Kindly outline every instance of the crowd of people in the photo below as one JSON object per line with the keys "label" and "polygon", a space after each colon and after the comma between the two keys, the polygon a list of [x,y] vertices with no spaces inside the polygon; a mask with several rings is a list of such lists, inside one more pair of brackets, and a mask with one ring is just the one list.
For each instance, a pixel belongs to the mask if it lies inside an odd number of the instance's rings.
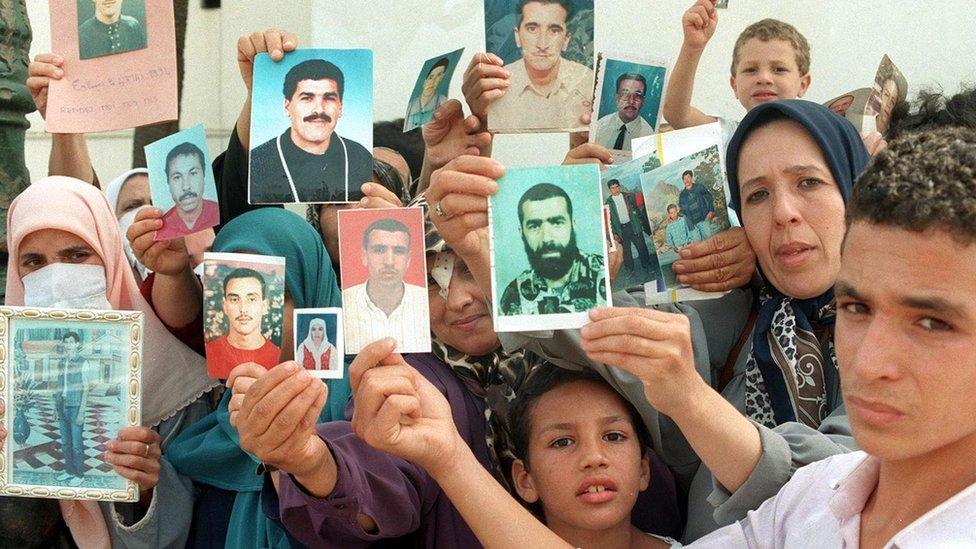
{"label": "crowd of people", "polygon": [[[146,170],[132,170],[101,184],[81,135],[53,135],[49,177],[35,181],[13,201],[7,219],[6,304],[144,311],[143,426],[122,429],[108,445],[103,459],[140,488],[139,503],[0,498],[0,544],[22,547],[539,547],[976,547],[976,418],[971,410],[976,388],[976,90],[948,98],[925,92],[912,104],[895,105],[886,133],[860,134],[848,120],[802,97],[811,83],[811,50],[802,34],[786,22],[766,19],[745,28],[731,51],[733,92],[747,112],[741,122],[709,116],[690,104],[698,62],[719,21],[713,0],[696,0],[683,16],[684,42],[671,75],[663,115],[674,130],[719,121],[725,134],[730,206],[742,226],[673,243],[681,252],[674,268],[680,281],[698,290],[727,293],[715,299],[646,307],[643,286],[613,293],[613,307],[593,307],[583,329],[496,334],[492,320],[487,204],[506,168],[492,157],[489,106],[512,92],[510,71],[495,54],[476,53],[463,76],[464,103],[425,92],[422,109],[434,109],[434,118],[416,132],[375,144],[371,181],[363,181],[359,203],[308,205],[307,217],[247,201],[251,103],[245,102],[226,149],[214,162],[221,225],[186,237],[155,241],[165,213],[152,205]],[[302,364],[339,361],[319,324],[310,326],[304,342],[291,342],[294,308],[341,307],[337,223],[339,209],[424,206],[431,352],[400,355],[389,338],[370,342],[351,360],[345,379],[318,380]],[[204,251],[248,253],[286,258],[284,321],[278,366],[237,363],[225,381],[206,377],[203,290],[196,272]],[[633,265],[632,239],[643,267],[651,266],[637,201],[610,180],[608,204],[620,201],[628,215],[610,212],[618,250],[610,253],[611,276]],[[271,29],[239,37],[238,62],[250,98],[254,57],[267,52],[275,63],[300,46],[295,34]],[[30,65],[28,86],[43,117],[50,80],[64,77],[60,56],[40,53]],[[564,163],[611,163],[610,148],[573,135]],[[557,11],[566,7],[558,0],[525,0]]]}

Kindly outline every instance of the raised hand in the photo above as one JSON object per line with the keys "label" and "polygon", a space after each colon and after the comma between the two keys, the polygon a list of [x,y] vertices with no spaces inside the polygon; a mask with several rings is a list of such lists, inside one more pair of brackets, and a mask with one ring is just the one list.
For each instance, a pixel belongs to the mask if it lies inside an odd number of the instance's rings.
{"label": "raised hand", "polygon": [[239,431],[241,448],[254,455],[263,462],[293,475],[300,476],[317,467],[322,458],[322,452],[329,452],[314,428],[328,396],[328,390],[326,385],[303,370],[293,361],[288,361],[272,368],[245,387],[237,381],[245,372],[241,368],[249,365],[238,366],[232,373],[234,379],[233,390],[235,396],[245,389],[240,408],[231,418],[231,424]]}
{"label": "raised hand", "polygon": [[156,231],[162,228],[163,222],[163,212],[157,208],[143,208],[136,215],[133,223],[126,232],[126,236],[138,261],[154,272],[165,275],[176,276],[191,268],[191,260],[183,237],[161,241],[154,241]]}
{"label": "raised hand", "polygon": [[46,109],[48,97],[49,85],[51,80],[59,80],[64,76],[63,65],[64,59],[60,56],[50,53],[42,53],[35,56],[34,60],[28,66],[28,72],[27,87],[42,118],[46,118]]}
{"label": "raised hand", "polygon": [[298,43],[297,38],[294,34],[279,30],[271,29],[241,36],[238,40],[237,60],[243,81],[250,95],[252,88],[254,59],[258,53],[268,53],[273,61],[279,61],[283,58],[284,53],[292,51],[296,48]]}
{"label": "raised hand", "polygon": [[756,257],[742,228],[734,227],[714,235],[703,241],[690,244],[680,249],[680,259],[672,265],[679,281],[701,291],[714,292],[726,291],[748,284],[756,271]]}
{"label": "raised hand", "polygon": [[482,52],[474,55],[463,76],[462,91],[466,101],[473,115],[477,116],[483,123],[485,122],[488,105],[504,95],[510,84],[509,79],[510,75],[509,71],[503,68],[504,63],[502,59],[495,54]]}
{"label": "raised hand", "polygon": [[454,251],[467,260],[487,253],[488,197],[498,191],[496,180],[504,175],[504,167],[494,159],[474,156],[461,156],[451,161],[442,168],[433,173],[427,195],[431,219],[443,238]]}
{"label": "raised hand", "polygon": [[713,0],[697,0],[682,16],[682,25],[684,36],[684,46],[696,49],[703,49],[711,38],[717,28],[718,16]]}
{"label": "raised hand", "polygon": [[597,143],[583,143],[571,149],[564,158],[563,165],[582,164],[592,163],[600,166],[601,170],[608,164],[613,162],[612,154],[609,149]]}
{"label": "raised hand", "polygon": [[389,338],[372,343],[362,349],[350,367],[350,380],[356,404],[352,425],[358,436],[373,447],[416,463],[433,474],[450,465],[464,444],[454,425],[450,406],[444,395],[416,370],[404,362],[399,354],[394,353],[395,342]]}
{"label": "raised hand", "polygon": [[581,347],[591,360],[626,370],[641,380],[649,403],[657,410],[669,416],[678,410],[702,388],[708,388],[695,369],[689,321],[684,315],[661,312],[653,309],[637,308],[596,308],[589,312],[591,323],[581,329]]}
{"label": "raised hand", "polygon": [[422,127],[422,134],[425,144],[425,159],[433,170],[439,169],[451,160],[463,155],[482,156],[491,144],[491,133],[480,131],[481,122],[475,114],[464,118],[461,102],[453,98],[439,106],[434,113],[434,118]]}

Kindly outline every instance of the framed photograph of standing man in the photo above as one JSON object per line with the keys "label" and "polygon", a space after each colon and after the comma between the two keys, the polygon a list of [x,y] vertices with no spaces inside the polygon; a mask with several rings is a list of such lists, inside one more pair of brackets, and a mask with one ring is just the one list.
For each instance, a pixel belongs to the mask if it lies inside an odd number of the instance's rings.
{"label": "framed photograph of standing man", "polygon": [[153,204],[164,212],[163,225],[156,233],[155,240],[166,240],[196,233],[220,224],[220,216],[215,181],[208,152],[204,127],[197,125],[157,141],[145,147]]}
{"label": "framed photograph of standing man", "polygon": [[505,62],[504,69],[509,71],[509,86],[504,95],[488,106],[488,130],[499,133],[584,131],[583,117],[591,112],[593,102],[593,38],[594,0],[485,0],[486,51],[497,55]]}
{"label": "framed photograph of standing man", "polygon": [[373,122],[372,51],[364,49],[303,49],[285,54],[283,61],[275,62],[265,53],[255,57],[251,120],[251,146],[249,158],[249,203],[254,204],[327,203],[357,201],[362,198],[361,185],[372,180],[372,128]]}
{"label": "framed photograph of standing man", "polygon": [[590,308],[610,305],[610,287],[598,166],[579,165],[540,168],[510,169],[498,183],[499,191],[489,199],[489,219],[493,313],[496,332],[580,328],[587,322]]}
{"label": "framed photograph of standing man", "polygon": [[397,341],[396,352],[430,352],[429,308],[422,208],[359,209],[338,211],[338,216],[343,324],[347,354],[356,354],[366,345],[382,338],[391,337]]}
{"label": "framed photograph of standing man", "polygon": [[141,369],[143,316],[141,312],[38,309],[19,307],[1,307],[0,312],[0,381],[4,406],[3,423],[8,435],[3,442],[3,458],[0,462],[0,494],[16,496],[137,502],[139,495],[137,484],[122,477],[103,458],[107,444],[125,427],[139,425],[141,418]]}
{"label": "framed photograph of standing man", "polygon": [[226,379],[233,368],[244,362],[253,362],[270,369],[279,363],[283,326],[285,259],[281,257],[226,253],[205,253],[203,266],[204,331],[208,374],[215,379]]}
{"label": "framed photograph of standing man", "polygon": [[655,135],[663,100],[667,71],[667,62],[622,54],[602,53],[598,60],[595,107],[589,132],[590,140],[611,149],[615,160],[631,159],[632,139]]}
{"label": "framed photograph of standing man", "polygon": [[78,34],[80,59],[87,59],[147,48],[146,0],[77,0]]}

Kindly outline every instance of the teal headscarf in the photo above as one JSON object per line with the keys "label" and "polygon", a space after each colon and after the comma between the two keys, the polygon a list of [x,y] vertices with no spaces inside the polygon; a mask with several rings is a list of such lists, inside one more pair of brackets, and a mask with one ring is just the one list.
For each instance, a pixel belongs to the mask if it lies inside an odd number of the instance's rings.
{"label": "teal headscarf", "polygon": [[[228,406],[231,393],[227,390],[216,410],[186,430],[167,447],[167,458],[179,473],[198,482],[237,492],[225,545],[234,548],[285,548],[291,547],[283,530],[265,516],[261,502],[263,477],[256,472],[260,462],[240,448],[238,432],[230,424]],[[213,251],[229,253],[240,252],[286,257],[286,288],[296,308],[341,306],[341,296],[332,264],[320,237],[301,217],[282,209],[265,208],[252,211],[237,217],[221,229],[213,244]],[[326,380],[329,390],[327,405],[319,418],[320,422],[341,419],[350,394],[348,379]]]}

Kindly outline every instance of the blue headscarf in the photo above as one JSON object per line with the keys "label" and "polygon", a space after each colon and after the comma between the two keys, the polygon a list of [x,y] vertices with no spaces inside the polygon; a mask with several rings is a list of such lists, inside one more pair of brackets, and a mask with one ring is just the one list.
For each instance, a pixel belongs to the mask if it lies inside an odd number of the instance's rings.
{"label": "blue headscarf", "polygon": [[[226,540],[225,547],[290,547],[283,529],[267,518],[262,509],[261,494],[264,478],[256,472],[260,462],[240,448],[238,434],[229,421],[228,403],[232,392],[226,391],[217,409],[182,433],[167,448],[167,457],[179,473],[199,482],[237,493]],[[282,209],[262,208],[239,216],[223,227],[214,241],[212,251],[230,253],[241,252],[284,257],[286,270],[285,278],[286,288],[296,308],[341,306],[341,296],[332,264],[320,237],[301,217]],[[341,419],[350,394],[348,379],[325,380],[329,388],[327,404],[319,418],[320,422]]]}
{"label": "blue headscarf", "polygon": [[[760,296],[760,307],[753,336],[752,351],[747,364],[747,416],[770,427],[789,421],[799,421],[815,429],[830,412],[827,405],[824,368],[837,368],[832,345],[835,311],[833,290],[829,289],[821,295],[807,299],[797,299],[785,295],[771,284],[766,283]],[[729,144],[726,158],[732,207],[743,221],[738,173],[739,158],[743,145],[754,130],[776,119],[787,119],[799,123],[815,141],[822,152],[845,203],[851,195],[855,180],[866,166],[870,158],[857,131],[849,121],[818,104],[802,100],[785,100],[762,104],[752,109],[739,125]],[[819,327],[823,340],[817,338]],[[825,365],[825,356],[831,363]]]}

